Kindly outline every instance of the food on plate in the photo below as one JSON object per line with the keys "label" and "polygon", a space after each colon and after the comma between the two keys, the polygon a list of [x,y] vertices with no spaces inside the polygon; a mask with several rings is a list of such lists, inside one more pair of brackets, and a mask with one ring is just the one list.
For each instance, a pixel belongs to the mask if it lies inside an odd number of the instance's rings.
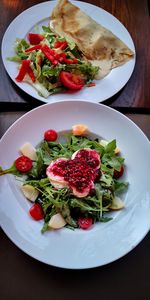
{"label": "food on plate", "polygon": [[97,83],[92,81],[95,79],[100,79],[107,75],[112,69],[125,63],[133,57],[134,53],[117,37],[113,33],[96,22],[77,7],[67,0],[60,0],[54,9],[50,18],[50,27],[42,26],[42,30],[37,29],[37,33],[33,32],[29,32],[25,39],[16,38],[15,49],[16,55],[8,58],[8,60],[18,62],[18,73],[16,73],[16,81],[20,83],[26,82],[33,86],[41,97],[48,98],[51,94],[69,91],[76,92],[87,87],[94,87]]}
{"label": "food on plate", "polygon": [[[9,174],[14,174],[21,184],[21,190],[23,194],[32,204],[29,210],[29,215],[34,220],[38,221],[43,220],[42,233],[50,229],[59,229],[63,227],[87,229],[91,228],[94,223],[99,222],[106,222],[112,219],[111,211],[123,209],[124,203],[122,199],[118,196],[123,190],[127,188],[128,183],[120,180],[123,175],[125,170],[124,159],[120,153],[116,152],[117,147],[116,140],[106,141],[98,137],[91,133],[86,125],[82,124],[72,125],[72,129],[68,131],[58,132],[53,129],[46,130],[43,134],[43,139],[35,148],[30,143],[26,143],[19,149],[27,149],[26,156],[22,155],[17,158],[9,169],[3,170],[0,166],[0,175]],[[36,156],[31,159],[31,153],[34,148],[36,152]],[[78,131],[74,129],[80,129],[80,135]]]}
{"label": "food on plate", "polygon": [[86,59],[90,61],[95,65],[100,66],[99,76],[102,77],[109,73],[111,69],[117,67],[131,59],[134,55],[133,51],[126,46],[122,41],[109,30],[105,28],[94,20],[84,12],[78,7],[67,0],[59,0],[51,15],[50,28],[54,30],[57,34],[71,40],[76,43],[79,49],[83,54]]}
{"label": "food on plate", "polygon": [[70,90],[76,92],[80,90],[85,87],[95,86],[95,84],[93,81],[99,70],[99,66],[93,66],[91,63],[84,59],[82,54],[75,43],[63,37],[58,35],[48,27],[44,26],[42,28],[41,34],[31,33],[28,34],[26,39],[16,39],[15,49],[16,55],[8,58],[10,61],[14,61],[19,63],[18,67],[18,73],[15,78],[17,82],[26,82],[32,85],[36,89],[39,94],[45,98],[49,97],[52,94],[66,91]]}

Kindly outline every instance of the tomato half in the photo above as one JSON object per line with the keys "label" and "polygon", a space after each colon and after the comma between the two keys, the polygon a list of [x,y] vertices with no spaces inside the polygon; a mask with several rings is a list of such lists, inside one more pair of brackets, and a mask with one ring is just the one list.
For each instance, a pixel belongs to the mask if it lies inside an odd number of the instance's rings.
{"label": "tomato half", "polygon": [[84,86],[84,82],[81,78],[80,76],[72,74],[72,73],[64,71],[61,71],[60,74],[60,80],[64,86],[68,88],[68,89],[75,90],[79,90]]}
{"label": "tomato half", "polygon": [[120,178],[123,174],[124,172],[124,168],[122,165],[120,171],[114,170],[114,175],[112,176],[116,179]]}
{"label": "tomato half", "polygon": [[47,141],[55,141],[57,139],[58,135],[56,131],[52,129],[48,129],[50,130],[45,131],[44,135],[44,139]]}
{"label": "tomato half", "polygon": [[20,156],[20,157],[16,159],[15,164],[16,168],[21,172],[25,172],[29,171],[32,167],[32,160],[26,156]]}
{"label": "tomato half", "polygon": [[29,213],[33,219],[38,221],[39,220],[43,219],[44,217],[44,213],[42,208],[40,204],[38,203],[34,203],[36,204],[32,204],[34,205],[30,208]]}
{"label": "tomato half", "polygon": [[91,228],[91,226],[93,222],[92,218],[90,217],[80,217],[77,221],[78,224],[80,228],[84,229],[88,229],[90,226]]}

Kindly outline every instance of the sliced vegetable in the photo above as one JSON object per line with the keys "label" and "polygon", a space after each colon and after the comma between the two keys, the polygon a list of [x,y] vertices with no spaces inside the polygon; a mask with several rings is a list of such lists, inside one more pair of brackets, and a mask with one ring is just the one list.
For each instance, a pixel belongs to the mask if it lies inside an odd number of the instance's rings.
{"label": "sliced vegetable", "polygon": [[68,88],[68,89],[75,90],[80,90],[84,85],[84,83],[80,76],[73,74],[69,72],[63,71],[61,71],[60,74],[60,80],[64,86]]}
{"label": "sliced vegetable", "polygon": [[25,156],[20,156],[17,160],[16,158],[15,165],[16,167],[19,171],[24,173],[25,172],[29,171],[32,167],[32,160],[29,158]]}
{"label": "sliced vegetable", "polygon": [[30,44],[35,45],[39,44],[44,38],[44,36],[39,34],[31,33],[28,34],[28,39],[30,43]]}
{"label": "sliced vegetable", "polygon": [[44,54],[46,57],[52,64],[57,65],[58,63],[58,62],[55,58],[55,51],[53,50],[45,44],[46,45],[43,45],[41,49]]}
{"label": "sliced vegetable", "polygon": [[38,203],[36,203],[30,208],[29,213],[34,220],[39,221],[37,220],[42,220],[44,217],[44,213],[42,208],[40,204]]}
{"label": "sliced vegetable", "polygon": [[63,41],[57,40],[54,45],[55,48],[60,48],[62,50],[66,49],[68,45],[66,41]]}
{"label": "sliced vegetable", "polygon": [[80,217],[77,221],[78,224],[80,228],[85,229],[89,229],[91,226],[93,222],[92,218],[90,217]]}
{"label": "sliced vegetable", "polygon": [[30,64],[30,60],[26,59],[28,60],[23,60],[21,66],[21,67],[17,76],[15,79],[19,82],[21,82],[24,78],[26,74],[28,71]]}
{"label": "sliced vegetable", "polygon": [[120,171],[114,170],[114,175],[112,176],[116,179],[118,179],[123,175],[124,171],[124,167],[122,165]]}
{"label": "sliced vegetable", "polygon": [[41,49],[42,45],[35,45],[35,46],[27,48],[25,51],[26,53],[30,52]]}
{"label": "sliced vegetable", "polygon": [[78,62],[79,61],[75,58],[71,59],[69,58],[65,58],[63,59],[64,63],[69,64],[77,64]]}
{"label": "sliced vegetable", "polygon": [[27,72],[33,83],[34,82],[36,81],[36,78],[33,71],[31,67],[29,65]]}

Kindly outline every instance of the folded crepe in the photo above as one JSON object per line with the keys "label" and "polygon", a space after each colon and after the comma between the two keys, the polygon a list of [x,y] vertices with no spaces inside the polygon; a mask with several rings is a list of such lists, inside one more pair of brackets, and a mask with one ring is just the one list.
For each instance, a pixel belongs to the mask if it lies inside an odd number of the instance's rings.
{"label": "folded crepe", "polygon": [[72,40],[76,43],[79,49],[83,54],[86,59],[90,61],[95,65],[100,65],[100,77],[103,77],[110,72],[111,69],[123,64],[130,60],[134,55],[133,51],[126,46],[123,42],[110,31],[99,24],[95,21],[89,16],[77,7],[67,0],[60,0],[56,6],[53,10],[52,14],[50,18],[50,27],[54,30],[57,35],[63,36]]}

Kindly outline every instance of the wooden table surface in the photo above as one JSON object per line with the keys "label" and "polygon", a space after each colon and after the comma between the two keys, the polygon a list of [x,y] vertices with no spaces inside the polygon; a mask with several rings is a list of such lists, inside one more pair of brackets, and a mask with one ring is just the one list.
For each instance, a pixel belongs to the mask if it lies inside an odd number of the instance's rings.
{"label": "wooden table surface", "polygon": [[[94,4],[104,9],[112,14],[122,22],[130,33],[135,45],[137,58],[134,71],[130,79],[124,88],[111,98],[104,103],[122,111],[142,112],[147,113],[150,111],[149,86],[150,68],[149,60],[150,54],[150,28],[148,4],[147,0],[107,0],[87,0],[87,2]],[[34,99],[18,88],[7,75],[2,62],[0,61],[1,78],[0,81],[0,105],[2,110],[7,110],[9,102],[9,107],[11,110],[20,109],[30,109],[43,103]],[[0,36],[2,37],[7,27],[16,16],[33,5],[43,2],[42,0],[1,0],[0,5],[1,6],[0,13]]]}
{"label": "wooden table surface", "polygon": [[[117,300],[149,300],[150,257],[150,232],[138,246],[125,256],[114,262],[105,266],[88,270],[65,270],[49,266],[39,262],[29,256],[16,247],[1,229],[0,231],[0,247],[1,251],[0,260],[1,271],[0,290],[0,299],[5,300],[22,298],[21,300],[34,299],[75,300],[84,298],[88,300],[94,299]],[[123,89],[116,95],[104,102],[105,105],[109,105],[122,112],[133,121],[142,129],[146,136],[150,139],[150,95],[149,91],[150,65],[149,61],[150,55],[150,32],[148,0],[87,0],[85,1],[96,5],[108,11],[120,20],[126,27],[132,36],[136,49],[137,59],[135,68],[131,78]],[[32,98],[22,91],[11,81],[4,68],[2,61],[0,61],[0,138],[11,124],[25,113],[35,107],[44,104]],[[13,19],[24,10],[34,5],[44,1],[36,0],[0,0],[0,38],[2,39],[4,32]]]}

